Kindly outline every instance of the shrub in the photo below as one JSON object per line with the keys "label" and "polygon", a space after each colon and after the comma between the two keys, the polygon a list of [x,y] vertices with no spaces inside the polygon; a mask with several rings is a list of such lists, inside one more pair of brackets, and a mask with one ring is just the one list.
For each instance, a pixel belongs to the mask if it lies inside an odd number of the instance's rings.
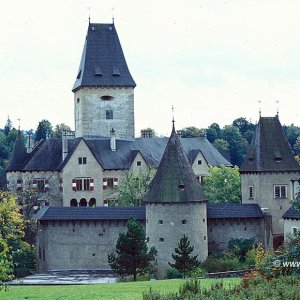
{"label": "shrub", "polygon": [[255,247],[255,239],[253,238],[249,239],[231,239],[229,242],[228,247],[228,251],[233,253],[234,255],[234,256],[238,257],[238,258],[240,262],[244,262],[245,261],[247,252],[249,251]]}
{"label": "shrub", "polygon": [[172,268],[170,270],[169,268],[166,272],[166,279],[171,279],[182,278],[182,273],[177,270],[178,269]]}

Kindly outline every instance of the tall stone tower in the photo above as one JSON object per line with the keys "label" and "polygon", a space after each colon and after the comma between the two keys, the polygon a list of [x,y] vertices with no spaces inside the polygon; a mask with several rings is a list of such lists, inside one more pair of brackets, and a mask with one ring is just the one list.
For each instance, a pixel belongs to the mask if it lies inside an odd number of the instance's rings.
{"label": "tall stone tower", "polygon": [[275,247],[282,243],[284,230],[283,225],[282,215],[290,206],[290,202],[294,197],[295,191],[292,180],[299,177],[300,173],[300,167],[296,161],[277,115],[274,117],[261,117],[258,124],[246,157],[240,169],[242,189],[242,203],[258,203],[262,209],[267,208],[271,214],[272,218],[273,245]]}
{"label": "tall stone tower", "polygon": [[176,134],[174,126],[158,169],[156,175],[151,184],[150,190],[144,200],[146,207],[146,234],[149,239],[149,246],[154,246],[158,252],[157,263],[158,261],[158,273],[162,278],[165,274],[166,269],[170,268],[167,262],[173,262],[172,255],[180,240],[184,234],[188,237],[191,243],[194,247],[194,254],[198,254],[199,260],[204,261],[208,254],[207,227],[207,216],[206,199],[201,190],[201,186],[194,173],[182,148],[180,140]]}
{"label": "tall stone tower", "polygon": [[114,24],[101,24],[89,23],[87,35],[77,76],[72,90],[74,94],[75,136],[78,137],[97,136],[108,137],[112,128],[115,130],[117,138],[124,139],[133,139],[135,134],[134,125],[134,89],[136,85],[129,71],[117,33]]}

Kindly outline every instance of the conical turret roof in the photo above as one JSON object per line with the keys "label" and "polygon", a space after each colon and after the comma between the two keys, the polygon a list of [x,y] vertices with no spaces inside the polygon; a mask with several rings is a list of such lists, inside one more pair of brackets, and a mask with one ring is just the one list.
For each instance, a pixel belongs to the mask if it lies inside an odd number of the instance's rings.
{"label": "conical turret roof", "polygon": [[273,117],[261,117],[258,124],[245,159],[240,168],[240,172],[259,171],[300,171],[300,167],[296,161],[293,153],[284,132],[280,122],[278,116]]}
{"label": "conical turret roof", "polygon": [[173,202],[177,203],[188,202],[199,202],[207,200],[202,191],[201,186],[194,173],[182,148],[180,140],[176,133],[174,125],[164,153],[156,174],[151,184],[150,190],[144,199],[144,202],[151,203],[169,203]]}
{"label": "conical turret roof", "polygon": [[17,171],[22,169],[26,161],[28,156],[21,134],[20,130],[19,129],[18,134],[14,147],[9,164],[7,168],[6,167],[6,171]]}

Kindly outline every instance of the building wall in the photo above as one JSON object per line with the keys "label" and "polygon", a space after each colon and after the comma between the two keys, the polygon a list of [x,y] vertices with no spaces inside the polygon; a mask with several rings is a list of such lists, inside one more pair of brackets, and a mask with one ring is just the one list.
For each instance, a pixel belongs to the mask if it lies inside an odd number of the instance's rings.
{"label": "building wall", "polygon": [[198,259],[202,261],[205,260],[208,254],[207,239],[207,221],[206,202],[199,202],[197,203],[189,203],[151,204],[146,204],[146,236],[149,237],[149,247],[154,246],[158,252],[157,260],[158,264],[158,273],[160,277],[164,277],[166,270],[170,268],[167,262],[173,262],[172,255],[180,240],[184,234],[189,238],[192,246],[194,246],[194,254],[198,254]]}
{"label": "building wall", "polygon": [[[262,173],[241,174],[242,196],[242,203],[258,203],[261,208],[269,208],[272,217],[273,236],[279,235],[283,236],[284,232],[282,215],[290,206],[290,201],[292,200],[293,196],[291,179],[297,177],[298,179],[300,172],[268,172]],[[274,198],[274,185],[287,185],[287,198]],[[249,186],[253,186],[253,199],[249,199]]]}
{"label": "building wall", "polygon": [[[74,93],[75,133],[76,137],[91,136],[110,136],[110,131],[113,127],[116,132],[116,137],[122,139],[132,139],[135,137],[134,120],[134,88],[117,88],[84,88],[80,89]],[[106,119],[106,110],[113,110],[113,119]],[[110,100],[102,100],[101,96],[109,96],[114,97]]]}
{"label": "building wall", "polygon": [[[8,188],[11,192],[16,194],[21,193],[26,190],[33,188],[33,180],[43,179],[47,181],[50,188],[42,192],[36,190],[33,202],[34,201],[44,201],[48,202],[50,206],[62,206],[62,200],[63,196],[61,191],[60,184],[62,176],[61,172],[55,171],[40,171],[22,172],[16,171],[18,172],[7,172],[6,176],[8,183]],[[22,180],[22,185],[21,190],[17,191],[18,180]]]}
{"label": "building wall", "polygon": [[291,237],[294,233],[294,229],[295,227],[297,231],[300,231],[300,219],[284,219],[284,239],[287,240],[290,235]]}
{"label": "building wall", "polygon": [[[209,167],[205,158],[201,152],[199,152],[192,165],[192,168],[196,176],[199,177],[199,181],[202,182],[201,179],[202,177],[210,175],[209,174]],[[198,164],[198,161],[201,161],[201,164]]]}
{"label": "building wall", "polygon": [[[43,272],[51,270],[68,270],[73,269],[78,270],[111,269],[107,261],[108,254],[114,252],[117,240],[120,233],[127,232],[127,221],[107,220],[109,221],[44,221],[43,224],[38,223],[37,249],[38,272]],[[142,223],[144,230],[146,224]]]}
{"label": "building wall", "polygon": [[[102,173],[102,169],[101,167],[87,146],[83,140],[81,141],[66,165],[63,170],[62,177],[63,175],[63,206],[70,206],[71,199],[75,199],[79,202],[81,198],[85,198],[88,203],[91,198],[96,198],[96,206],[100,206],[103,205],[103,196]],[[94,179],[94,190],[84,191],[73,191],[72,180],[78,178],[90,178]],[[78,159],[80,157],[86,157],[86,164],[79,164]]]}
{"label": "building wall", "polygon": [[266,232],[265,222],[264,218],[255,218],[247,219],[208,219],[208,250],[210,254],[216,251],[222,251],[226,250],[231,239],[249,239],[254,238],[256,242],[260,243],[266,248],[268,248],[268,242],[266,238]]}

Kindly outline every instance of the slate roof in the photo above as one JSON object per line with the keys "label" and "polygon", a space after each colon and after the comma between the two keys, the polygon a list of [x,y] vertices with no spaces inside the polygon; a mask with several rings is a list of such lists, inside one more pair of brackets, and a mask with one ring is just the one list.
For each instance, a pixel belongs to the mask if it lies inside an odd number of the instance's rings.
{"label": "slate roof", "polygon": [[257,172],[266,171],[300,171],[300,167],[296,161],[292,152],[291,148],[285,135],[283,129],[277,116],[273,117],[261,117],[258,124],[247,154],[245,159],[241,166],[240,172],[259,171]]}
{"label": "slate roof", "polygon": [[[146,210],[145,206],[123,207],[93,207],[44,207],[34,216],[41,221],[62,220],[127,220],[131,217],[138,220],[145,220],[146,216]],[[207,207],[207,219],[246,218],[262,218],[263,216],[262,212],[257,204],[209,204]]]}
{"label": "slate roof", "polygon": [[82,87],[113,87],[117,86],[124,87],[135,87],[136,85],[129,71],[117,33],[114,24],[103,24],[89,23],[87,35],[77,76],[72,90],[75,91]]}
{"label": "slate roof", "polygon": [[17,171],[23,168],[26,161],[28,157],[25,146],[23,141],[22,136],[20,131],[18,131],[18,135],[13,149],[9,164],[6,169],[8,171]]}
{"label": "slate roof", "polygon": [[[61,139],[54,139],[42,140],[33,150],[31,154],[24,157],[23,164],[19,163],[17,170],[33,171],[62,170],[74,152],[81,140],[83,140],[101,166],[106,170],[113,169],[129,169],[135,156],[140,152],[147,164],[151,167],[157,168],[160,162],[168,140],[167,138],[140,138],[133,140],[116,140],[117,147],[116,151],[111,151],[109,138],[88,139],[78,138],[68,140],[69,153],[64,161],[62,161],[62,146]],[[182,138],[181,140],[184,150],[187,154],[191,151],[201,151],[210,165],[215,166],[225,165],[232,166],[205,138]],[[12,164],[16,169],[16,163]],[[6,171],[13,171],[11,168]]]}
{"label": "slate roof", "polygon": [[208,204],[207,207],[207,218],[210,219],[215,218],[213,219],[234,218],[262,218],[263,216],[261,209],[258,204]]}
{"label": "slate roof", "polygon": [[131,218],[138,220],[145,220],[145,207],[106,207],[103,206],[101,207],[44,207],[34,216],[38,219],[42,221],[55,220],[127,220]]}
{"label": "slate roof", "polygon": [[300,211],[298,210],[293,206],[292,206],[283,214],[283,218],[286,219],[300,219]]}
{"label": "slate roof", "polygon": [[151,203],[155,203],[160,202],[164,203],[179,202],[195,202],[206,201],[207,199],[202,191],[201,185],[197,179],[187,158],[181,145],[180,139],[178,137],[175,130],[174,123],[173,124],[172,132],[155,176],[151,183],[150,189],[144,199],[144,202]]}

